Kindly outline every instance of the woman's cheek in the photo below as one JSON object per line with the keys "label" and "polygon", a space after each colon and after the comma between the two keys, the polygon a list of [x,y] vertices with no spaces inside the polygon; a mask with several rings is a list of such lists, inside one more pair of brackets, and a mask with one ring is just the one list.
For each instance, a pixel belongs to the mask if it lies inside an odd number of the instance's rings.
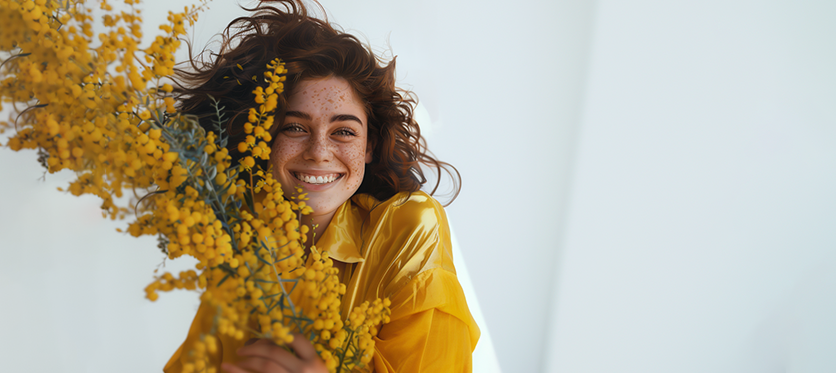
{"label": "woman's cheek", "polygon": [[350,187],[356,191],[359,187],[362,182],[364,176],[365,168],[365,143],[361,144],[358,144],[352,147],[350,161],[349,165],[351,169],[351,172],[357,176],[354,181]]}

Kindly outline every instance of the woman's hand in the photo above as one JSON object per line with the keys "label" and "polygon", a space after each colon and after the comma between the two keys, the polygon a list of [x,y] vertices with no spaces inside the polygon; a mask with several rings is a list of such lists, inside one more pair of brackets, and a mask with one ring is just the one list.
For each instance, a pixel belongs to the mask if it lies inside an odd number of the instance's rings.
{"label": "woman's hand", "polygon": [[285,349],[274,344],[270,339],[260,339],[253,343],[239,349],[236,354],[246,358],[236,364],[223,363],[221,368],[228,373],[327,373],[328,371],[324,363],[319,357],[313,346],[304,336],[297,334],[289,345],[296,353],[296,355]]}

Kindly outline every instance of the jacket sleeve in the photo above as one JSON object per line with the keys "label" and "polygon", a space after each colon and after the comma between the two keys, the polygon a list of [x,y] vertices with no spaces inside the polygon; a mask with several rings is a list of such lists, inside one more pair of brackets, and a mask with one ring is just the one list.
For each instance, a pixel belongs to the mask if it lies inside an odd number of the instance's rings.
{"label": "jacket sleeve", "polygon": [[437,268],[420,273],[392,296],[392,313],[390,323],[383,325],[375,341],[375,354],[373,358],[374,371],[378,373],[398,372],[402,373],[433,372],[472,372],[471,355],[480,333],[468,310],[463,292],[455,274],[441,268]]}
{"label": "jacket sleeve", "polygon": [[[183,371],[183,364],[187,359],[186,353],[185,349],[189,348],[200,339],[201,335],[209,333],[212,329],[215,313],[213,309],[204,302],[202,302],[191,325],[187,336],[184,342],[171,357],[163,369],[164,373],[179,373]],[[216,368],[216,372],[220,373],[220,366],[221,362],[236,362],[240,360],[236,353],[239,348],[243,347],[246,340],[253,336],[248,335],[240,341],[229,336],[216,334],[217,342],[217,348],[215,352],[206,351],[207,360],[207,366]]]}

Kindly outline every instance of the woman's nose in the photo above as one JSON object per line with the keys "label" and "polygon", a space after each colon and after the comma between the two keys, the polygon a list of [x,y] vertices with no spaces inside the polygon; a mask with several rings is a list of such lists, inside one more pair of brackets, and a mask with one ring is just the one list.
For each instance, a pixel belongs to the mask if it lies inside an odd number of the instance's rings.
{"label": "woman's nose", "polygon": [[305,154],[305,159],[317,162],[327,162],[331,160],[332,152],[331,145],[326,136],[316,134],[311,136],[308,142]]}

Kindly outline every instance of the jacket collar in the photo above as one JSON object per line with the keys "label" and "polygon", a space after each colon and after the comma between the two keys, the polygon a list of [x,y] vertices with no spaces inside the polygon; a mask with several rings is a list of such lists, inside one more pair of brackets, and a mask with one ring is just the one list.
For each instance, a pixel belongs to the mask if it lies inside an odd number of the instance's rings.
{"label": "jacket collar", "polygon": [[358,194],[348,200],[338,208],[321,238],[317,241],[316,246],[320,251],[328,251],[331,259],[346,263],[356,263],[365,261],[362,251],[364,244],[363,231],[369,228],[369,212],[381,202],[368,194]]}

